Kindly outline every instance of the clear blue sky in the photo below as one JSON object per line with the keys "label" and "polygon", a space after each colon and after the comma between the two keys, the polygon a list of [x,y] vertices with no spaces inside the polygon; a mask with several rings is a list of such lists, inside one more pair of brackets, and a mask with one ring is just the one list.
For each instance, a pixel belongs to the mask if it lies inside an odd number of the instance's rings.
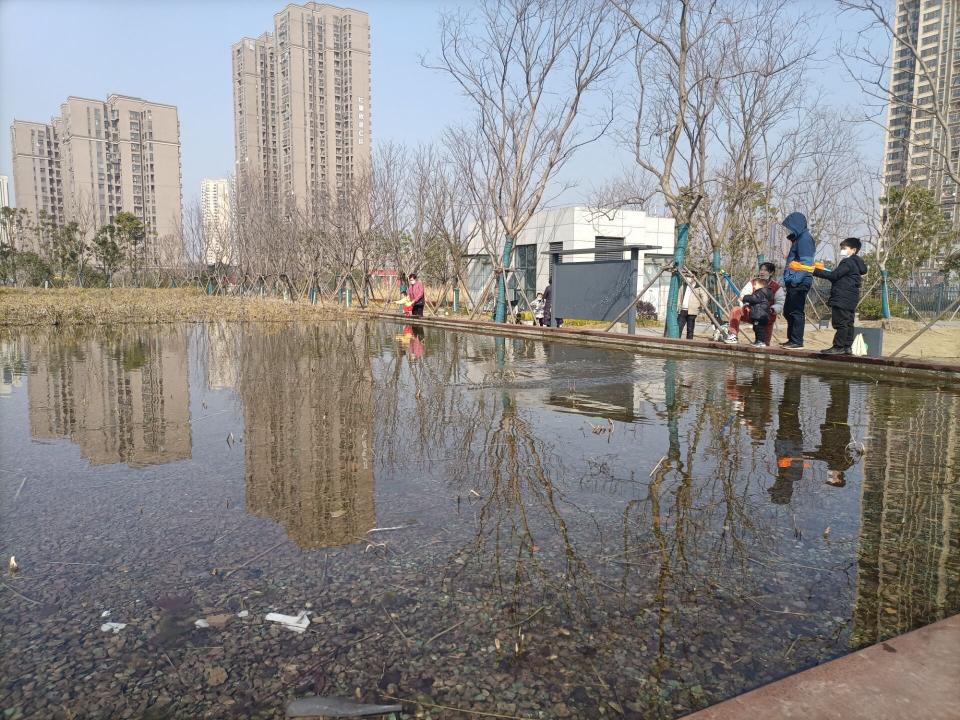
{"label": "clear blue sky", "polygon": [[[243,0],[153,0],[0,0],[0,121],[5,131],[0,144],[0,174],[12,175],[8,129],[14,118],[48,122],[68,95],[102,99],[114,92],[178,106],[181,126],[183,190],[185,202],[197,197],[201,178],[229,176],[234,161],[230,45],[241,37],[258,35],[272,27],[272,15],[286,3]],[[450,2],[423,0],[358,0],[348,4],[371,14],[374,142],[390,140],[413,144],[436,138],[445,126],[462,116],[467,107],[448,78],[420,66],[419,55],[436,50],[438,35],[438,12]],[[622,163],[616,156],[617,149],[607,143],[584,151],[568,169],[567,177],[582,184],[563,199],[576,200],[606,176],[619,176]],[[855,31],[853,19],[834,16],[832,0],[809,0],[809,5],[824,13],[825,48],[831,48],[841,33]],[[844,85],[840,68],[821,73],[829,102],[846,102],[853,96],[853,89]],[[881,152],[877,131],[872,131],[866,145]]]}

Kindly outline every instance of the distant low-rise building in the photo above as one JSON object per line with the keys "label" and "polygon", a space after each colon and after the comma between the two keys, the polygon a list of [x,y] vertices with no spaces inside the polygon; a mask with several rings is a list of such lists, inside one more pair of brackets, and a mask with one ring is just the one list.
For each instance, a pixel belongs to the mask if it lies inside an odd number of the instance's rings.
{"label": "distant low-rise building", "polygon": [[[623,248],[633,246],[655,246],[658,250],[640,252],[640,270],[637,290],[642,289],[660,270],[663,264],[673,259],[675,223],[673,218],[657,218],[639,210],[596,209],[579,206],[543,209],[535,214],[517,238],[512,265],[516,273],[517,285],[531,299],[546,286],[552,273],[552,251],[597,249],[596,253],[568,256],[563,262],[590,262],[603,259],[629,259],[630,255]],[[493,264],[479,237],[471,243],[467,286],[475,302],[480,302],[480,296],[493,271]],[[651,302],[658,311],[665,306],[670,277],[664,277],[645,294],[643,300]]]}
{"label": "distant low-rise building", "polygon": [[[133,213],[145,224],[147,234],[145,257],[147,263],[159,266],[178,264],[182,259],[181,223],[182,219],[182,198],[179,123],[176,107],[114,93],[104,101],[70,96],[60,107],[60,114],[47,123],[14,120],[11,129],[14,184],[17,206],[29,212],[34,223],[43,215],[57,225],[75,221],[90,236],[101,226],[111,222],[119,212]],[[32,250],[41,250],[38,239],[34,237]]]}

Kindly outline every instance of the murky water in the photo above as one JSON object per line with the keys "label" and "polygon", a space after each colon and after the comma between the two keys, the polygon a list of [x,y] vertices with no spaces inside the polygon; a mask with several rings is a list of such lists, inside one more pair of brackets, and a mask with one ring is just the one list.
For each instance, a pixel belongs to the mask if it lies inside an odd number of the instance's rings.
{"label": "murky water", "polygon": [[[960,610],[960,390],[951,386],[818,374],[692,357],[688,359],[362,323],[332,323],[305,327],[241,325],[127,328],[111,333],[37,332],[0,339],[0,485],[3,556],[16,555],[21,571],[2,580],[1,696],[6,718],[282,717],[286,700],[312,693],[419,701],[425,717],[470,717],[458,708],[523,718],[671,718]],[[269,611],[295,615],[306,608],[312,623],[303,635],[264,620]],[[107,621],[127,624],[115,634],[100,628]]]}

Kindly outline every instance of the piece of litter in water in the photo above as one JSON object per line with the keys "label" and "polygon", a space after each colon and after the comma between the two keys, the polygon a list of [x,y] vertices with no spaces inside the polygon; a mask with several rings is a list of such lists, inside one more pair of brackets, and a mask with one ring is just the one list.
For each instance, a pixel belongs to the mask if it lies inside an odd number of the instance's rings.
{"label": "piece of litter in water", "polygon": [[292,701],[287,706],[285,715],[289,718],[314,717],[321,716],[354,717],[382,716],[391,713],[398,713],[402,711],[402,705],[377,705],[363,704],[348,698],[311,696]]}
{"label": "piece of litter in water", "polygon": [[245,618],[249,616],[249,610],[243,610],[239,612],[238,611],[237,616],[239,618]]}
{"label": "piece of litter in water", "polygon": [[206,629],[210,627],[210,625],[208,621],[204,619],[199,619],[194,622],[196,628],[201,629]]}
{"label": "piece of litter in water", "polygon": [[330,515],[331,518],[338,518],[343,516],[346,515],[346,511],[341,509],[340,510],[336,510],[331,512]]}
{"label": "piece of litter in water", "polygon": [[306,609],[296,616],[286,615],[278,613],[269,613],[264,617],[267,621],[280,623],[285,627],[299,634],[304,633],[310,623]]}
{"label": "piece of litter in water", "polygon": [[109,610],[104,610],[101,614],[101,618],[109,617],[111,613],[111,611]]}
{"label": "piece of litter in water", "polygon": [[101,625],[101,631],[106,632],[111,632],[116,634],[126,627],[126,623],[108,622]]}

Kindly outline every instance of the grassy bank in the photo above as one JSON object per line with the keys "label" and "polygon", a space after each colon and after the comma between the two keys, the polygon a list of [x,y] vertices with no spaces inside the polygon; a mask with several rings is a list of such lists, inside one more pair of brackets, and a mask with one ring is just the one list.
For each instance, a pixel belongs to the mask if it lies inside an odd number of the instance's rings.
{"label": "grassy bank", "polygon": [[284,321],[307,318],[319,319],[331,316],[334,311],[304,303],[294,303],[272,298],[268,299],[208,296],[195,289],[22,289],[0,288],[0,326],[8,327],[46,325],[110,325],[136,323],[195,322],[211,320],[252,321]]}

